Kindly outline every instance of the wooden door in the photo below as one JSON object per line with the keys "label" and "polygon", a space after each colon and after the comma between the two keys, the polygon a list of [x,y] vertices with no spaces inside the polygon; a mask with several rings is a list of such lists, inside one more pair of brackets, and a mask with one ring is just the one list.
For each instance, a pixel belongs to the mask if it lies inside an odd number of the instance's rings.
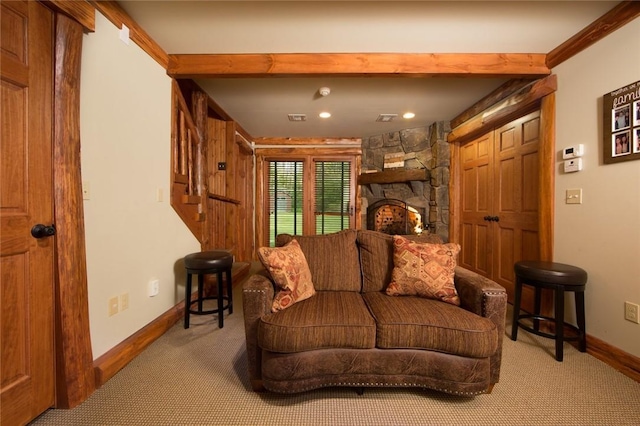
{"label": "wooden door", "polygon": [[[461,199],[460,241],[462,248],[460,256],[460,265],[495,281],[506,288],[510,302],[514,301],[514,263],[523,259],[538,260],[540,255],[538,224],[540,163],[539,159],[540,127],[540,112],[534,112],[490,132],[460,147]],[[523,307],[529,311],[533,305],[533,296],[526,287],[523,294]]]}
{"label": "wooden door", "polygon": [[487,277],[492,277],[492,243],[491,222],[485,219],[492,214],[493,203],[493,131],[461,147],[460,152],[462,190],[461,211],[461,242],[460,265]]}
{"label": "wooden door", "polygon": [[[494,215],[499,221],[494,221],[493,242],[493,279],[507,290],[509,301],[513,301],[514,293],[514,263],[520,260],[538,260],[540,251],[538,228],[539,161],[540,121],[540,112],[533,112],[494,131]],[[523,306],[528,307],[531,294],[525,293]]]}
{"label": "wooden door", "polygon": [[37,223],[51,225],[53,220],[52,191],[52,44],[53,16],[40,2],[1,2],[1,72],[0,207],[1,314],[0,319],[1,373],[1,423],[9,425],[26,423],[54,404],[54,343],[53,318],[54,296],[54,241],[52,237],[37,239],[31,236],[31,229]]}

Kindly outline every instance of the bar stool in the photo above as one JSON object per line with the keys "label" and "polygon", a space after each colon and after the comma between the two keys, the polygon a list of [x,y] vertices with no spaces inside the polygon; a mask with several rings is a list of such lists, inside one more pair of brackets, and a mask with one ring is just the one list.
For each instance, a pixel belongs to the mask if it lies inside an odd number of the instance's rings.
{"label": "bar stool", "polygon": [[[228,310],[229,314],[233,314],[232,285],[232,278],[231,274],[233,261],[233,256],[229,251],[217,250],[189,254],[184,258],[184,262],[187,274],[185,294],[185,306],[184,329],[189,328],[189,324],[190,314],[201,315],[218,313],[219,328],[223,328],[223,318],[224,310]],[[204,276],[210,274],[217,274],[217,295],[205,297],[203,293],[204,283]],[[196,300],[191,301],[192,285],[192,274],[198,275],[198,296]],[[217,299],[217,309],[203,310],[203,301]],[[223,273],[226,273],[227,295],[223,296]],[[192,308],[193,303],[197,303],[197,309]],[[227,303],[223,304],[226,299]]]}
{"label": "bar stool", "polygon": [[[556,361],[563,362],[563,344],[565,340],[578,340],[580,352],[586,352],[585,310],[584,293],[588,275],[583,269],[573,266],[559,263],[540,261],[520,261],[515,263],[514,268],[516,279],[512,330],[511,339],[516,341],[519,327],[540,336],[555,339]],[[521,297],[523,284],[533,286],[535,291],[534,314],[520,315]],[[574,292],[576,309],[577,327],[564,322],[564,295],[566,291]],[[554,317],[540,316],[541,302],[541,293],[543,288],[552,289],[554,293]],[[553,321],[555,325],[555,334],[539,331],[539,320]],[[565,337],[564,332],[565,326],[577,332],[577,336]],[[533,327],[520,323],[520,319],[533,318]]]}

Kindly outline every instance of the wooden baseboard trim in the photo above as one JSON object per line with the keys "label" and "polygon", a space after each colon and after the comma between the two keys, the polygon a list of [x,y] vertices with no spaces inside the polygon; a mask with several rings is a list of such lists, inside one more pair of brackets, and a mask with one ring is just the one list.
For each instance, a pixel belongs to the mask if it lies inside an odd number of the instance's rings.
{"label": "wooden baseboard trim", "polygon": [[138,331],[95,360],[94,365],[96,388],[99,388],[136,357],[145,349],[172,327],[184,316],[184,300],[178,304],[170,309]]}
{"label": "wooden baseboard trim", "polygon": [[[152,343],[160,337],[184,317],[184,301],[181,301],[141,329],[98,358],[93,361],[96,388],[99,388],[136,357]],[[250,263],[246,262],[240,262],[234,266],[232,279],[235,287],[248,275]],[[192,294],[192,301],[197,297],[197,293]]]}
{"label": "wooden baseboard trim", "polygon": [[640,358],[626,352],[603,341],[590,335],[587,335],[587,353],[604,362],[626,376],[640,383]]}

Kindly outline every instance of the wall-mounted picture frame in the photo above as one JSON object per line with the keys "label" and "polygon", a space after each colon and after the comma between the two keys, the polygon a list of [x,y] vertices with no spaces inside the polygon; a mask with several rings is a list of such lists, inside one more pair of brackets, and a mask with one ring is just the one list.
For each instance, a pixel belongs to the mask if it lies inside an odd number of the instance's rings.
{"label": "wall-mounted picture frame", "polygon": [[630,136],[628,131],[623,131],[612,135],[612,146],[611,144],[612,152],[612,157],[617,157],[630,154],[632,148]]}
{"label": "wall-mounted picture frame", "polygon": [[638,81],[603,95],[603,164],[613,164],[625,161],[640,160],[640,81]]}

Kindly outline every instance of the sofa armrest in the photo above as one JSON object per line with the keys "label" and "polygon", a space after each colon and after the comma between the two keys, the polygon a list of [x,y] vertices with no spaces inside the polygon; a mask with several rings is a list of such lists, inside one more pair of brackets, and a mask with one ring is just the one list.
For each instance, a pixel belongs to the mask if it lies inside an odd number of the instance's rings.
{"label": "sofa armrest", "polygon": [[275,292],[273,282],[263,273],[257,273],[249,278],[243,286],[243,312],[245,328],[246,343],[246,347],[248,358],[248,367],[249,375],[252,387],[255,391],[263,390],[261,371],[261,350],[258,344],[258,328],[260,320],[262,316],[271,312],[271,307]]}
{"label": "sofa armrest", "polygon": [[503,339],[505,332],[505,325],[507,301],[507,294],[505,288],[490,279],[471,271],[461,267],[456,267],[454,280],[457,291],[461,301],[461,307],[476,314],[490,319],[496,325],[498,334],[498,347],[495,355],[491,356],[492,384],[498,381],[500,369]]}

